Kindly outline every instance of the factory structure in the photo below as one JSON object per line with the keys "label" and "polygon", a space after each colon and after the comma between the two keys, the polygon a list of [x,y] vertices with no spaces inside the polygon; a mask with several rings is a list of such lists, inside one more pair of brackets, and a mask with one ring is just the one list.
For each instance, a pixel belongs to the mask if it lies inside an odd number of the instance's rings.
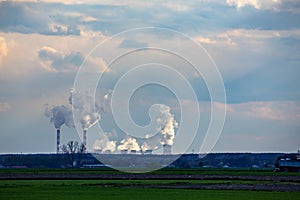
{"label": "factory structure", "polygon": [[[122,154],[130,154],[145,155],[149,155],[153,154],[153,150],[151,149],[141,150],[143,149],[138,150],[132,149],[127,149],[123,148],[125,149],[120,149],[119,153]],[[56,153],[61,153],[61,148],[60,144],[61,132],[60,128],[57,128],[56,131]],[[171,155],[172,153],[172,145],[167,144],[163,144],[162,147],[162,154],[165,155]],[[88,153],[87,148],[87,129],[83,129],[83,142],[82,142],[85,147],[84,153]],[[104,150],[98,148],[93,150],[93,152],[97,154],[112,154],[112,151],[108,149]]]}
{"label": "factory structure", "polygon": [[[125,155],[123,154],[140,155],[151,155],[153,154],[153,150],[152,149],[148,149],[143,151],[144,150],[135,150],[121,149],[119,152],[119,153]],[[164,144],[162,150],[162,154],[165,155],[171,155],[172,153],[172,145]],[[102,149],[94,149],[94,153],[99,154],[111,154],[112,152],[113,151],[107,150],[103,151]]]}

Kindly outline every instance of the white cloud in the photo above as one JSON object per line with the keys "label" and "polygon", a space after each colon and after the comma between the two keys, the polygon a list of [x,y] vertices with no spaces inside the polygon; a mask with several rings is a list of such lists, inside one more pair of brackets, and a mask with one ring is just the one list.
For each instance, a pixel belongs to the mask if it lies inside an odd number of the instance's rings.
{"label": "white cloud", "polygon": [[4,112],[10,109],[11,107],[11,105],[9,103],[5,102],[0,102],[0,113],[3,112]]}
{"label": "white cloud", "polygon": [[80,66],[84,59],[81,53],[79,52],[75,52],[67,54],[64,54],[51,47],[47,46],[45,46],[38,50],[38,57],[43,61],[43,65],[44,67],[47,71],[58,72],[69,72],[76,71],[78,66]]}
{"label": "white cloud", "polygon": [[268,39],[273,38],[288,37],[299,38],[300,36],[300,29],[286,30],[269,30],[249,29],[234,29],[225,32],[222,34],[226,34],[229,37],[233,38],[256,39]]}
{"label": "white cloud", "polygon": [[184,2],[179,3],[177,2],[169,2],[163,3],[163,6],[167,8],[168,9],[172,10],[176,12],[187,12],[192,9],[187,5],[186,0],[184,4]]}
{"label": "white cloud", "polygon": [[228,114],[233,114],[257,118],[261,118],[271,120],[278,120],[283,121],[287,120],[298,121],[300,120],[300,104],[296,102],[290,101],[268,101],[266,102],[249,102],[237,104],[228,104],[227,106],[227,110]]}
{"label": "white cloud", "polygon": [[80,30],[77,23],[73,21],[74,19],[65,20],[64,23],[61,23],[60,18],[55,18],[58,12],[51,8],[42,6],[38,4],[28,4],[20,2],[12,1],[1,2],[0,9],[0,29],[5,32],[18,32],[28,34],[32,33],[36,33],[48,35],[80,35]]}
{"label": "white cloud", "polygon": [[205,37],[199,36],[195,38],[196,41],[204,44],[216,44],[216,40]]}
{"label": "white cloud", "polygon": [[[227,115],[233,115],[241,117],[258,118],[272,120],[286,121],[291,121],[298,122],[300,119],[300,102],[290,101],[264,101],[256,102],[249,102],[234,104],[226,104]],[[195,107],[199,105],[201,113],[210,112],[212,107],[215,109],[223,109],[225,104],[218,102],[197,102],[185,100],[183,104],[191,110],[195,110]]]}
{"label": "white cloud", "polygon": [[300,38],[300,29],[286,30],[269,30],[249,29],[233,29],[222,32],[212,33],[206,33],[207,36],[195,36],[194,39],[199,42],[205,44],[220,45],[224,45],[233,47],[237,47],[243,44],[241,43],[246,44],[248,50],[250,46],[252,46],[258,49],[259,45],[259,44],[263,44],[266,40],[270,39],[291,38]]}
{"label": "white cloud", "polygon": [[52,23],[51,23],[47,26],[49,26],[49,30],[54,33],[61,34],[59,33],[66,34],[68,31],[68,27],[64,25]]}
{"label": "white cloud", "polygon": [[107,73],[108,71],[107,66],[105,62],[102,58],[95,58],[90,56],[86,58],[85,57],[81,52],[73,52],[67,53],[59,52],[55,49],[51,47],[47,46],[45,46],[41,48],[37,51],[39,59],[42,61],[42,65],[46,71],[51,72],[76,72],[83,63],[85,61],[86,68],[85,72],[96,73],[103,72],[105,69]]}
{"label": "white cloud", "polygon": [[231,6],[236,6],[234,7],[241,8],[247,6],[251,6],[257,9],[276,9],[276,5],[280,4],[281,2],[281,0],[226,0],[226,3]]}
{"label": "white cloud", "polygon": [[0,36],[0,65],[2,62],[3,58],[7,56],[8,54],[8,46],[6,42],[6,39],[5,38]]}
{"label": "white cloud", "polygon": [[[36,3],[38,1],[38,2],[53,3],[73,4],[94,4],[111,5],[123,5],[128,4],[127,2],[123,2],[115,0],[102,0],[100,1],[96,0],[14,0],[14,2],[34,2]],[[8,0],[0,0],[0,2],[2,1],[4,2]]]}

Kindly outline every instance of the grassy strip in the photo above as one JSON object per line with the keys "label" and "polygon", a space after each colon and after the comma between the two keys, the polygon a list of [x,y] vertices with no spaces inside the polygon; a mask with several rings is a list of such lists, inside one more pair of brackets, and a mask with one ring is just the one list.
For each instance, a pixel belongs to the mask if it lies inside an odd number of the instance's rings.
{"label": "grassy strip", "polygon": [[[79,199],[116,199],[120,200],[127,199],[161,199],[187,199],[191,200],[196,199],[204,199],[208,200],[221,199],[244,199],[242,200],[255,199],[257,200],[262,199],[271,199],[275,200],[280,199],[299,199],[300,192],[276,192],[254,191],[240,191],[218,190],[197,190],[175,189],[163,189],[141,188],[130,188],[106,187],[98,183],[105,183],[132,184],[136,183],[149,184],[154,184],[159,182],[157,181],[112,181],[80,180],[74,181],[75,180],[66,181],[68,180],[59,181],[27,180],[25,181],[1,181],[0,188],[0,199],[70,199],[74,200]],[[165,184],[173,182],[170,181],[164,181]],[[161,180],[158,184],[162,184]]]}
{"label": "grassy strip", "polygon": [[[201,168],[199,169],[163,169],[156,171],[148,173],[151,174],[182,174],[191,175],[195,174],[204,175],[247,175],[268,176],[281,176],[285,175],[292,176],[300,176],[300,173],[273,172],[270,170],[264,170],[242,169],[213,169]],[[23,173],[30,174],[34,173],[35,174],[41,174],[45,173],[49,174],[53,173],[54,174],[126,174],[123,172],[107,168],[91,169],[72,169],[67,169],[0,169],[0,173],[14,173],[19,174]]]}
{"label": "grassy strip", "polygon": [[[221,184],[226,185],[235,184],[233,185],[246,184],[250,185],[259,184],[280,184],[269,181],[255,181],[233,180],[4,180],[0,182],[0,189],[15,187],[39,186],[43,185],[52,187],[53,186],[59,187],[60,186],[101,186],[118,187],[133,186],[156,185],[184,185],[189,184],[187,185],[194,184]],[[294,184],[296,183],[284,182],[279,182],[282,184]]]}
{"label": "grassy strip", "polygon": [[2,188],[14,186],[19,186],[21,187],[29,185],[52,185],[56,186],[63,185],[63,186],[68,185],[113,185],[117,187],[121,186],[142,185],[154,185],[183,184],[263,184],[274,183],[271,181],[253,181],[233,180],[4,180],[0,182],[0,188]]}

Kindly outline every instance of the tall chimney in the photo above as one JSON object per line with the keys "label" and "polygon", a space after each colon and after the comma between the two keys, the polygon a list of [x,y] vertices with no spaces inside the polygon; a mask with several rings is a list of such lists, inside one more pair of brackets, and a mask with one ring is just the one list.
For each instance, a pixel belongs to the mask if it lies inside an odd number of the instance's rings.
{"label": "tall chimney", "polygon": [[84,148],[84,152],[87,152],[87,131],[85,128],[83,131],[83,142]]}
{"label": "tall chimney", "polygon": [[172,146],[167,144],[164,144],[163,147],[163,154],[167,155],[172,154]]}
{"label": "tall chimney", "polygon": [[57,129],[57,142],[56,153],[59,153],[60,151],[60,129]]}

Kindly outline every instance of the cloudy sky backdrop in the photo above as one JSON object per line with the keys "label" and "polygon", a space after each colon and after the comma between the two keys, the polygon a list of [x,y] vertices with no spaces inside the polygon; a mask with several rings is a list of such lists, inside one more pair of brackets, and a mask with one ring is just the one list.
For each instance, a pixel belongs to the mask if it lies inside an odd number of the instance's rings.
{"label": "cloudy sky backdrop", "polygon": [[[99,43],[122,31],[135,28],[148,27],[162,27],[182,32],[201,44],[208,52],[218,66],[223,78],[227,96],[227,102],[212,102],[214,103],[227,103],[227,116],[222,134],[213,150],[215,152],[294,152],[300,149],[300,93],[299,89],[300,61],[300,2],[296,0],[243,0],[155,1],[139,1],[79,0],[5,1],[1,0],[0,6],[0,153],[10,153],[55,152],[55,129],[44,115],[44,104],[58,105],[67,104],[70,90],[73,86],[76,73],[88,53]],[[154,87],[150,87],[136,94],[136,98],[146,100],[148,104],[156,102],[148,96],[158,97],[163,104],[176,105],[168,92]],[[145,38],[121,40],[111,48],[134,48],[147,45],[148,38],[144,34]],[[197,94],[200,106],[205,107],[207,99],[201,88],[201,79],[191,75],[190,80]],[[62,129],[62,143],[78,138],[76,130],[65,126]],[[88,62],[93,65],[96,72],[103,71],[104,61],[100,58],[91,58]],[[201,142],[198,137],[189,149],[189,152],[198,150]],[[113,72],[107,71],[107,76],[112,79],[123,70]],[[192,109],[195,102],[187,102]],[[90,146],[95,138],[91,137],[89,142]],[[138,111],[133,117],[139,119]],[[177,42],[170,37],[169,42]],[[111,127],[104,131],[110,132]]]}

